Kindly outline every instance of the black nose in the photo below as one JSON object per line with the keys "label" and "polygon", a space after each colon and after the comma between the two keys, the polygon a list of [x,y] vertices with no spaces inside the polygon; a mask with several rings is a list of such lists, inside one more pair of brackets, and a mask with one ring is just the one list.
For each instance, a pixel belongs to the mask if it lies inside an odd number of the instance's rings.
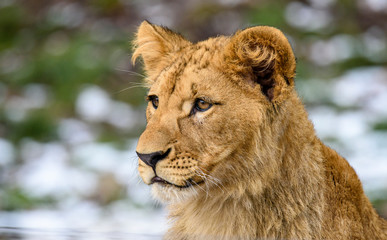
{"label": "black nose", "polygon": [[136,152],[139,158],[146,164],[154,169],[157,163],[161,160],[165,158],[170,153],[171,149],[170,148],[165,152],[160,151],[147,154],[143,154],[138,152]]}

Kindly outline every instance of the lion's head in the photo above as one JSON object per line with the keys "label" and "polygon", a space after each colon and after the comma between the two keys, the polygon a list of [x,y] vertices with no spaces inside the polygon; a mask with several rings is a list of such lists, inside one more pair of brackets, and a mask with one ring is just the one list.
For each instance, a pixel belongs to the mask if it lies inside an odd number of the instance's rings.
{"label": "lion's head", "polygon": [[258,172],[258,178],[254,174],[255,187],[262,188],[262,179],[271,177],[279,163],[270,160],[273,153],[268,150],[275,135],[270,133],[278,130],[273,118],[281,110],[281,106],[289,96],[293,95],[295,60],[291,47],[286,38],[279,30],[269,27],[254,27],[243,30],[230,37],[221,36],[193,44],[180,35],[162,27],[143,22],[137,32],[133,62],[139,55],[143,59],[149,87],[147,112],[147,126],[140,138],[136,150],[139,157],[139,172],[144,182],[152,186],[152,192],[159,200],[176,202],[202,194],[221,192],[225,188],[235,188],[229,194],[235,194],[239,191],[243,191],[243,185],[234,183],[253,176],[250,172]]}

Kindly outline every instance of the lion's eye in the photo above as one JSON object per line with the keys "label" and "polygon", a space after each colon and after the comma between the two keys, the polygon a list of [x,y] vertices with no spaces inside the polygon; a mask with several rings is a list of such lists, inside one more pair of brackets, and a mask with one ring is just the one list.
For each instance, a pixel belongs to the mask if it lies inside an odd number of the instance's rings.
{"label": "lion's eye", "polygon": [[205,101],[201,99],[197,99],[194,106],[195,110],[203,112],[207,110],[212,107],[212,104]]}
{"label": "lion's eye", "polygon": [[150,101],[155,109],[157,109],[159,104],[159,101],[158,96],[155,95],[151,95],[147,97],[148,101]]}

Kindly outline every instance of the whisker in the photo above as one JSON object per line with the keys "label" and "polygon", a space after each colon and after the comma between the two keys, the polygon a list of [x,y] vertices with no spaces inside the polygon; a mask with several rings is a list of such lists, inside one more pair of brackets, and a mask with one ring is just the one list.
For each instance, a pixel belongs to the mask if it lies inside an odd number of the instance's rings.
{"label": "whisker", "polygon": [[221,190],[222,190],[223,194],[225,192],[225,188],[223,184],[222,184],[220,180],[212,176],[205,173],[204,172],[199,166],[198,172],[199,170],[201,174],[202,175],[197,174],[200,176],[204,178],[209,181],[215,185]]}
{"label": "whisker", "polygon": [[146,78],[146,76],[142,74],[132,71],[124,69],[116,68],[114,69],[121,72],[129,73],[133,75],[138,76],[144,78]]}
{"label": "whisker", "polygon": [[143,179],[139,178],[137,180],[137,185],[138,185],[142,184],[142,180]]}
{"label": "whisker", "polygon": [[207,191],[203,188],[197,183],[194,181],[192,181],[194,184],[204,192],[206,193],[206,201],[207,199],[209,194],[208,191]]}
{"label": "whisker", "polygon": [[137,85],[135,85],[127,87],[114,93],[114,94],[118,94],[131,89],[136,88],[147,88],[145,85],[141,84]]}
{"label": "whisker", "polygon": [[[198,195],[198,193],[196,189],[191,187],[189,189],[195,194],[193,195]],[[186,184],[193,184],[187,180],[186,179]]]}
{"label": "whisker", "polygon": [[199,169],[195,170],[195,173],[202,178],[203,178],[204,182],[206,186],[206,190],[203,189],[204,192],[205,190],[206,194],[206,199],[204,200],[207,200],[209,194],[211,196],[209,193],[209,188],[208,181],[212,182],[211,181],[210,179],[209,179],[199,171],[197,170]]}

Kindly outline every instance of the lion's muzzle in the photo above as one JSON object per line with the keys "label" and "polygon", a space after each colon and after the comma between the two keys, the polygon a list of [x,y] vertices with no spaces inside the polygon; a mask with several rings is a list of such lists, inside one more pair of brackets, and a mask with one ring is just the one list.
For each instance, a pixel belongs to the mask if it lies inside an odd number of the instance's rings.
{"label": "lion's muzzle", "polygon": [[164,152],[160,151],[159,151],[147,154],[145,153],[140,153],[136,151],[137,155],[138,155],[139,159],[149,166],[155,171],[156,164],[161,160],[165,159],[167,157],[171,150],[171,148]]}

